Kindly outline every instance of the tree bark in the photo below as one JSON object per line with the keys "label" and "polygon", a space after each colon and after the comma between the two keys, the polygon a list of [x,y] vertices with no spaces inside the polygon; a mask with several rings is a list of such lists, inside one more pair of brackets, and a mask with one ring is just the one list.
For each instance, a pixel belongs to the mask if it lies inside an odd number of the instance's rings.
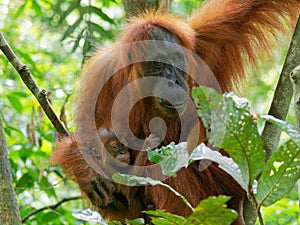
{"label": "tree bark", "polygon": [[[290,74],[295,67],[299,64],[300,60],[300,20],[298,19],[297,25],[295,30],[289,50],[277,85],[269,113],[269,115],[272,115],[278,119],[285,120],[288,112],[293,94],[293,89],[292,84],[290,78]],[[263,131],[262,136],[264,143],[264,147],[267,153],[267,160],[277,148],[280,138],[281,133],[281,129],[275,125],[267,122]]]}
{"label": "tree bark", "polygon": [[126,17],[129,18],[133,16],[136,16],[148,10],[160,11],[166,13],[164,12],[169,12],[170,8],[171,0],[123,0],[123,3],[126,14]]}
{"label": "tree bark", "polygon": [[291,76],[291,80],[293,85],[294,96],[295,112],[297,128],[300,129],[300,61],[299,64],[292,72],[290,76]]}
{"label": "tree bark", "polygon": [[15,190],[14,190],[10,163],[8,158],[8,154],[4,132],[2,120],[0,116],[0,225],[17,225],[22,224],[21,221],[20,214],[17,202]]}

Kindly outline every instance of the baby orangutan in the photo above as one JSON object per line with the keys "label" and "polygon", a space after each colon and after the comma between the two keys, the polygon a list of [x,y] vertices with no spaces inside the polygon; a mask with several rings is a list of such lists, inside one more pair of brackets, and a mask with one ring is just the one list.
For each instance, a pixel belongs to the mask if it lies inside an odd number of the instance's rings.
{"label": "baby orangutan", "polygon": [[[126,145],[126,141],[122,140],[123,141],[119,140],[112,129],[113,128],[100,128],[99,131],[100,138],[105,148],[111,155],[113,157],[123,163],[127,165],[129,165],[131,160],[131,156],[127,146]],[[159,146],[161,139],[155,135],[154,134],[150,134],[145,140],[144,145],[143,143],[142,151],[146,151],[148,148],[153,149]],[[134,165],[138,165],[140,166],[144,165],[143,162],[145,163],[147,159],[147,158],[143,157],[139,157],[141,158],[135,162]],[[143,160],[140,159],[143,158]]]}
{"label": "baby orangutan", "polygon": [[114,134],[110,134],[112,135],[109,137],[101,138],[102,140],[105,139],[107,139],[103,141],[104,143],[105,149],[116,159],[128,165],[130,162],[130,154],[128,150],[128,147],[123,144]]}

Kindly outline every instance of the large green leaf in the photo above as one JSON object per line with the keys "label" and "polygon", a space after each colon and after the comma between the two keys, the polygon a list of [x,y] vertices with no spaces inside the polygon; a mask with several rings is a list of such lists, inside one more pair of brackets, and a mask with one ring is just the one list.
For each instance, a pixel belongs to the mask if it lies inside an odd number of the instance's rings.
{"label": "large green leaf", "polygon": [[265,206],[269,206],[279,200],[288,193],[289,193],[294,186],[297,180],[300,179],[300,134],[298,130],[292,125],[286,122],[280,120],[272,116],[266,115],[260,117],[260,119],[266,120],[276,125],[288,134],[291,139],[285,143],[275,152],[274,152],[264,168],[261,176],[258,183],[257,192],[257,201]]}
{"label": "large green leaf", "polygon": [[240,170],[238,166],[231,158],[224,156],[219,152],[211,149],[207,147],[203,142],[202,144],[196,147],[193,151],[190,157],[190,160],[196,161],[197,160],[209,160],[218,163],[218,166],[227,173],[231,175],[240,185],[246,192],[248,189],[247,185],[244,180],[241,174]]}
{"label": "large green leaf", "polygon": [[265,206],[269,206],[279,200],[285,195],[290,192],[295,185],[296,181],[300,178],[300,147],[296,145],[293,140],[290,140],[287,142],[278,149],[278,151],[273,153],[270,159],[267,163],[263,171],[258,183],[257,192],[257,201]]}
{"label": "large green leaf", "polygon": [[229,153],[230,157],[237,163],[241,171],[241,173],[247,186],[251,186],[254,180],[261,171],[265,163],[265,153],[263,149],[263,142],[258,133],[256,121],[251,116],[246,100],[242,98],[239,98],[231,93],[225,93],[224,96],[220,95],[214,89],[203,87],[193,88],[192,95],[198,108],[198,113],[207,129],[207,136],[210,143],[214,146],[225,149],[225,151]]}
{"label": "large green leaf", "polygon": [[177,196],[181,198],[186,205],[193,211],[193,208],[184,196],[179,193],[173,188],[170,186],[166,184],[161,181],[150,179],[152,178],[144,177],[140,177],[132,175],[121,174],[119,173],[115,173],[112,177],[113,181],[117,182],[115,183],[124,184],[130,186],[147,185],[151,185],[153,186],[160,185],[166,188],[172,192]]}
{"label": "large green leaf", "polygon": [[217,197],[209,197],[208,199],[202,200],[198,206],[195,209],[194,213],[189,217],[187,219],[186,225],[230,225],[237,217],[237,213],[231,209],[228,209],[225,203],[230,199],[230,197],[224,196],[219,196]]}

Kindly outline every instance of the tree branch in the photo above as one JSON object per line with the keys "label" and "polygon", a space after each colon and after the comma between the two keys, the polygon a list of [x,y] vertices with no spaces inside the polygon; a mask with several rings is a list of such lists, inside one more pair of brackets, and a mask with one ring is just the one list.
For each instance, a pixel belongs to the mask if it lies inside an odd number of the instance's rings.
{"label": "tree branch", "polygon": [[[283,68],[278,82],[272,102],[271,107],[268,114],[272,115],[281,120],[285,120],[288,112],[292,96],[293,96],[293,90],[290,78],[290,74],[293,69],[299,64],[300,60],[300,18],[298,20],[292,40],[290,46]],[[281,129],[275,125],[267,122],[264,128],[262,135],[264,142],[264,147],[267,153],[267,160],[277,148],[280,138],[281,133]]]}
{"label": "tree branch", "polygon": [[22,223],[25,223],[26,221],[27,220],[32,216],[42,211],[47,210],[54,210],[64,203],[69,201],[81,199],[81,196],[73,196],[75,197],[65,198],[53,205],[45,206],[36,210],[33,211],[24,217],[22,219]]}
{"label": "tree branch", "polygon": [[68,130],[66,129],[57,116],[54,111],[47,97],[46,92],[44,89],[41,90],[33,78],[27,66],[20,61],[8,44],[3,35],[1,31],[0,34],[0,48],[1,50],[16,70],[18,72],[22,79],[25,84],[29,89],[38,101],[40,104],[43,110],[57,131],[61,136],[68,136],[69,134]]}

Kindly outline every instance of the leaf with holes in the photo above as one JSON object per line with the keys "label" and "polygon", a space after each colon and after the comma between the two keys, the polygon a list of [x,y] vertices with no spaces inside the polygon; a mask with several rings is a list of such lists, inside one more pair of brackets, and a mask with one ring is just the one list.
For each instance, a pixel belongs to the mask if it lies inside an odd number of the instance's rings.
{"label": "leaf with holes", "polygon": [[257,122],[251,116],[247,102],[244,98],[240,98],[231,93],[225,93],[224,96],[220,95],[214,89],[203,87],[200,87],[193,89],[192,94],[198,109],[198,113],[207,129],[207,136],[210,143],[214,146],[224,149],[237,164],[239,167],[244,180],[247,186],[251,186],[254,180],[261,171],[265,163],[265,153],[263,149],[263,142],[258,133],[257,128]]}
{"label": "leaf with holes", "polygon": [[267,163],[263,171],[258,183],[257,192],[257,201],[265,206],[271,205],[282,198],[285,195],[290,192],[293,187],[294,187],[297,180],[300,179],[300,147],[292,140],[290,140],[287,142],[278,149],[278,151],[273,153],[270,159]]}
{"label": "leaf with holes", "polygon": [[[248,189],[247,185],[244,180],[241,174],[241,172],[237,164],[230,158],[226,156],[223,156],[220,152],[213,150],[209,148],[203,143],[202,144],[196,147],[193,151],[190,157],[190,160],[194,161],[199,160],[210,160],[210,161],[218,163],[218,166],[224,171],[232,176],[241,186],[246,192]],[[208,167],[211,164],[207,164]]]}

